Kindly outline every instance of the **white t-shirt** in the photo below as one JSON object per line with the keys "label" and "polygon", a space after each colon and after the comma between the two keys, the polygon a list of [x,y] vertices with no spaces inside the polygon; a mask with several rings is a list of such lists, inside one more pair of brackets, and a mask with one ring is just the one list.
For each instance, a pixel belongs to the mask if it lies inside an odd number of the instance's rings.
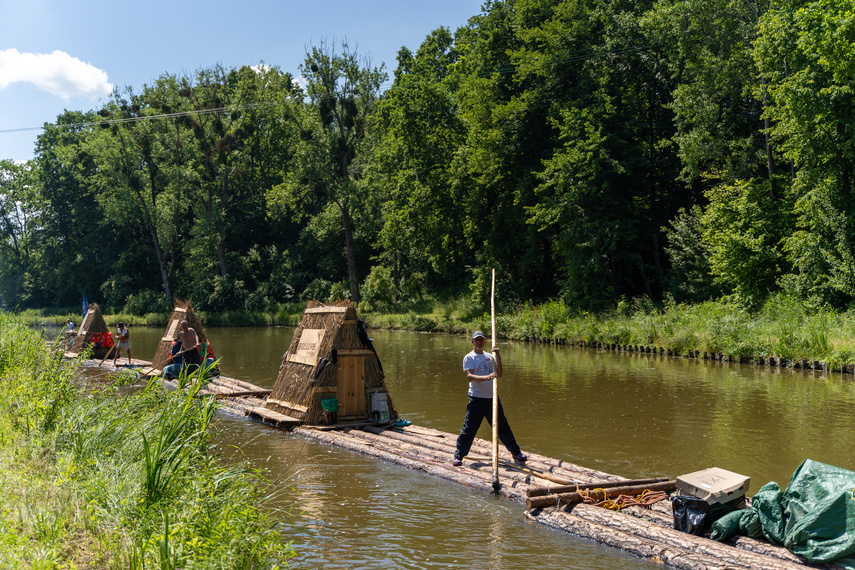
{"label": "white t-shirt", "polygon": [[[493,372],[494,359],[491,353],[483,352],[479,355],[473,350],[464,357],[463,362],[463,371],[472,370],[477,376],[486,376]],[[468,393],[470,397],[487,398],[493,399],[493,380],[488,381],[474,382],[469,382],[469,389]]]}

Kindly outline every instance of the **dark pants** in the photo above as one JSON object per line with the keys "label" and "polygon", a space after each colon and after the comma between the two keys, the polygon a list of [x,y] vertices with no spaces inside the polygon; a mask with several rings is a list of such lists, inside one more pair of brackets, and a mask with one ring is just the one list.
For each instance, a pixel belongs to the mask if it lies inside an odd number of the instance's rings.
{"label": "dark pants", "polygon": [[[481,424],[485,418],[492,427],[492,398],[478,398],[470,396],[463,427],[457,440],[457,447],[454,458],[461,459],[467,456]],[[516,441],[504,414],[500,399],[498,405],[498,435],[500,440],[514,457],[522,452]]]}

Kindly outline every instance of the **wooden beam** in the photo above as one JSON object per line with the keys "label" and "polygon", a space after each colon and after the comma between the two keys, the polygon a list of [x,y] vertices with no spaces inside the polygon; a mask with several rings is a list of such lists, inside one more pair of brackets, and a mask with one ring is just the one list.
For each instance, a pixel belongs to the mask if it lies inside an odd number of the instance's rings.
{"label": "wooden beam", "polygon": [[304,313],[312,314],[335,313],[345,313],[349,307],[318,307],[316,308],[311,308],[305,309]]}

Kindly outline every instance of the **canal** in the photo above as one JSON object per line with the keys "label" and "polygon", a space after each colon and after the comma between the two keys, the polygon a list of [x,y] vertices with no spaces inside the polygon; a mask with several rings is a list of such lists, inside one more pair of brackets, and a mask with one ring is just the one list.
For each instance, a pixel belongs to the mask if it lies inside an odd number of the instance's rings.
{"label": "canal", "polygon": [[[627,355],[506,341],[500,342],[505,372],[499,388],[506,414],[523,451],[531,451],[627,477],[675,476],[714,466],[751,476],[750,496],[770,480],[785,486],[796,467],[807,458],[855,470],[855,386],[852,377],[645,355]],[[270,505],[287,524],[285,534],[299,552],[294,568],[509,568],[542,567],[641,569],[662,566],[528,523],[523,519],[523,506],[248,421],[221,414],[215,439],[225,460],[245,459],[271,481]],[[467,385],[461,362],[470,345],[467,337],[406,332],[370,331],[387,377],[388,388],[399,414],[412,423],[454,433],[459,432],[465,411]],[[294,330],[289,328],[209,328],[208,333],[224,374],[270,389]],[[132,328],[132,356],[151,360],[163,330]],[[485,422],[479,437],[491,438]]]}

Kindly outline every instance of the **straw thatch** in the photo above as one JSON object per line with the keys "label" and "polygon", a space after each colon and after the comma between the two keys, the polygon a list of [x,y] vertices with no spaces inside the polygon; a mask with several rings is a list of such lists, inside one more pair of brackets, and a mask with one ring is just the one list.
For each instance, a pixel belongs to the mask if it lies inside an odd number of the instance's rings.
{"label": "straw thatch", "polygon": [[[398,417],[387,390],[381,364],[352,303],[348,301],[335,302],[328,305],[310,301],[296,330],[288,351],[283,357],[278,377],[265,405],[267,409],[293,417],[306,424],[330,424],[339,422],[378,419],[377,411],[371,401],[386,402],[390,420]],[[324,410],[322,401],[327,400],[327,408],[333,398],[337,401],[338,409],[336,414]]]}
{"label": "straw thatch", "polygon": [[207,337],[200,318],[194,313],[191,301],[181,301],[175,298],[175,306],[169,317],[165,333],[158,345],[157,349],[152,361],[152,366],[154,368],[146,372],[158,375],[162,373],[162,368],[166,365],[169,358],[172,343],[177,337],[180,330],[180,321],[187,320],[190,327],[194,329],[200,341],[206,341]]}
{"label": "straw thatch", "polygon": [[[68,356],[76,356],[89,346],[91,336],[96,333],[104,333],[110,331],[97,304],[93,303],[89,307],[88,311],[84,317],[77,334],[71,346],[67,352]],[[109,349],[103,348],[93,352],[92,358],[103,358]]]}

